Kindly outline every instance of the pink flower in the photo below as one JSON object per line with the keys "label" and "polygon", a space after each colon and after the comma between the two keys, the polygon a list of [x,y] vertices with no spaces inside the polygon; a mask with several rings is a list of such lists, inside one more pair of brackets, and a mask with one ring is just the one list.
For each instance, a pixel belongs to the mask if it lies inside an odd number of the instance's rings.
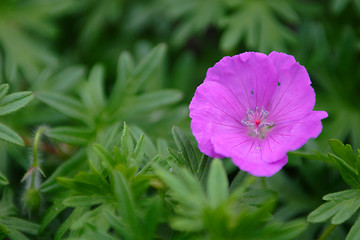
{"label": "pink flower", "polygon": [[231,57],[225,57],[208,70],[205,80],[197,89],[190,105],[191,128],[198,142],[199,149],[208,156],[215,158],[230,157],[240,169],[256,176],[271,176],[278,172],[287,162],[287,152],[295,150],[303,146],[311,138],[316,138],[322,131],[321,119],[327,118],[328,114],[324,111],[313,111],[315,103],[315,96],[314,89],[310,86],[311,82],[306,69],[297,62],[294,57],[283,53],[272,52],[268,55],[254,52],[247,52]]}

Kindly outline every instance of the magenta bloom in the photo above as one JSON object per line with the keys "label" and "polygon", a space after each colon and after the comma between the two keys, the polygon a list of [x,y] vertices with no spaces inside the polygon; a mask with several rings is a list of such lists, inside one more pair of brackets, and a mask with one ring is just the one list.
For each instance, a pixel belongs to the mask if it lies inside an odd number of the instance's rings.
{"label": "magenta bloom", "polygon": [[310,86],[311,82],[306,69],[297,62],[294,57],[283,53],[272,52],[268,55],[254,52],[247,52],[231,57],[225,57],[208,70],[204,83],[198,87],[190,104],[191,129],[198,142],[199,149],[205,154],[214,158],[230,157],[240,169],[256,176],[271,176],[279,171],[287,162],[287,152],[295,150],[303,146],[311,138],[316,138],[322,131],[321,119],[325,118],[329,115],[324,111],[313,111],[315,100],[314,89]]}

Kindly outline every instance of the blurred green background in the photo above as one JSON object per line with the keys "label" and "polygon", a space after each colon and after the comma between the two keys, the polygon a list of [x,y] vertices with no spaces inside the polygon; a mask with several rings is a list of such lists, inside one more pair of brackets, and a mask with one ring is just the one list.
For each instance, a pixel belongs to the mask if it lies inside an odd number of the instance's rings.
{"label": "blurred green background", "polygon": [[[66,69],[76,69],[78,76],[83,77],[96,62],[104,65],[107,91],[111,91],[116,77],[116,62],[121,52],[126,51],[132,53],[136,62],[140,61],[153,47],[160,43],[167,44],[167,52],[147,88],[151,90],[165,88],[173,88],[181,90],[185,97],[183,103],[188,103],[193,95],[195,88],[203,81],[207,69],[226,55],[234,55],[246,51],[258,51],[266,53],[273,51],[281,51],[293,55],[309,71],[317,96],[317,109],[329,111],[329,118],[324,121],[324,129],[319,142],[321,147],[325,149],[328,138],[337,138],[351,143],[355,146],[360,146],[360,102],[359,33],[360,0],[324,0],[320,1],[270,0],[140,0],[133,1],[119,0],[85,0],[81,1],[63,0],[1,0],[0,5],[0,82],[10,83],[13,91],[28,89],[35,91],[39,89],[38,78],[49,78]],[[43,122],[40,116],[25,117],[30,126]]]}
{"label": "blurred green background", "polygon": [[[328,111],[329,115],[323,122],[324,130],[318,139],[312,140],[297,154],[289,154],[289,163],[284,170],[264,182],[264,186],[276,192],[279,202],[274,218],[286,221],[299,217],[303,218],[323,202],[321,198],[324,194],[346,188],[334,166],[325,162],[328,149],[328,139],[335,138],[353,145],[354,150],[360,146],[360,0],[101,0],[0,0],[0,83],[9,83],[11,92],[22,91],[33,91],[35,96],[29,105],[13,114],[2,116],[1,121],[17,132],[24,140],[25,146],[31,147],[33,139],[33,130],[40,125],[45,124],[56,129],[47,136],[68,144],[60,145],[47,144],[48,149],[43,149],[43,168],[48,177],[79,149],[71,144],[89,147],[94,141],[111,150],[113,142],[107,141],[112,136],[117,142],[122,130],[116,122],[127,121],[137,139],[143,131],[156,143],[145,150],[152,149],[151,158],[157,154],[168,157],[167,146],[175,147],[171,134],[172,124],[178,126],[191,137],[187,107],[197,87],[204,80],[207,69],[227,55],[233,55],[248,51],[259,51],[267,54],[274,50],[292,55],[308,70],[317,96],[315,109]],[[18,199],[23,187],[19,181],[30,166],[27,149],[0,142],[0,170],[9,180]],[[80,150],[81,162],[65,177],[71,177],[81,170],[88,170],[87,161],[96,155],[87,148],[87,158]],[[312,224],[299,239],[313,239],[323,226]],[[343,239],[352,224],[337,228],[332,239]],[[231,180],[238,170],[226,159],[223,163]],[[71,112],[61,104],[62,100],[73,103],[77,111]],[[54,193],[42,189],[47,195],[48,201],[55,199]],[[104,96],[96,92],[104,86]],[[118,83],[126,79],[126,87]]]}

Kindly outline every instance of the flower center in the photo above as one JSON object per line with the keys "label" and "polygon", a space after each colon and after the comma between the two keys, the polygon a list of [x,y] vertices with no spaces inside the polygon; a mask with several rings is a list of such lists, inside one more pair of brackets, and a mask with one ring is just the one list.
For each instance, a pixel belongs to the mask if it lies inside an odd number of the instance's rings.
{"label": "flower center", "polygon": [[267,116],[268,116],[269,112],[264,109],[264,107],[259,108],[257,107],[256,106],[255,111],[250,109],[247,110],[246,118],[241,121],[241,123],[248,127],[250,136],[259,137],[262,139],[264,139],[266,133],[270,128],[274,126],[274,123],[266,120]]}

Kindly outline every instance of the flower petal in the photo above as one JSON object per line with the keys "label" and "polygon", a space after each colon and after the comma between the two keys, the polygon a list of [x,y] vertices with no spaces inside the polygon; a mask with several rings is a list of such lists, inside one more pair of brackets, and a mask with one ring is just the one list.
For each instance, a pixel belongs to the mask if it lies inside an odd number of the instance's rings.
{"label": "flower petal", "polygon": [[275,91],[274,92],[268,108],[269,113],[268,120],[276,123],[287,123],[298,120],[306,116],[313,110],[315,103],[315,94],[314,89],[310,86],[311,82],[308,74],[305,68],[295,61],[294,57],[283,53],[271,52],[269,57],[277,69],[279,74],[278,83]]}
{"label": "flower petal", "polygon": [[271,176],[281,169],[287,162],[287,158],[286,153],[274,162],[267,162],[263,160],[261,145],[261,142],[258,138],[250,137],[240,133],[224,133],[214,136],[211,140],[214,145],[215,151],[225,156],[231,157],[235,165],[237,165],[241,170],[246,171],[256,176]]}
{"label": "flower petal", "polygon": [[245,113],[239,111],[240,105],[238,101],[228,89],[216,82],[205,82],[198,87],[192,100],[189,107],[190,111],[190,117],[192,118],[191,125],[192,130],[195,137],[198,142],[199,149],[204,153],[212,157],[223,157],[225,156],[215,152],[211,139],[212,135],[227,132],[231,133],[234,132],[242,132],[247,129],[241,123]]}
{"label": "flower petal", "polygon": [[263,106],[266,110],[270,100],[277,86],[278,78],[277,70],[266,54],[261,53],[251,52],[247,52],[231,57],[225,57],[208,70],[205,80],[205,82],[214,81],[219,83],[231,91],[237,98],[241,104],[241,110],[246,112],[249,108],[253,109]]}
{"label": "flower petal", "polygon": [[263,161],[270,163],[275,162],[289,151],[292,151],[297,149],[304,145],[310,138],[316,138],[322,132],[322,126],[321,119],[327,118],[328,114],[324,111],[313,111],[305,117],[300,120],[293,122],[287,124],[277,125],[271,130],[263,141],[261,145]]}
{"label": "flower petal", "polygon": [[234,164],[238,166],[241,170],[246,171],[251,174],[255,176],[262,177],[268,177],[272,176],[279,171],[282,167],[286,165],[288,161],[288,157],[285,155],[284,157],[277,161],[276,162],[268,163],[261,161],[256,161],[259,159],[252,159],[252,161],[234,157],[233,160]]}

